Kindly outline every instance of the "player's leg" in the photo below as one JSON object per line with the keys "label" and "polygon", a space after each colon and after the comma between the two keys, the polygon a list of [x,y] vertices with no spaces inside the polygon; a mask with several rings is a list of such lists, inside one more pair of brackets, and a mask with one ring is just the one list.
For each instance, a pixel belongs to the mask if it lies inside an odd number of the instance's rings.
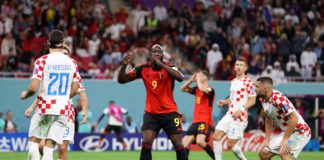
{"label": "player's leg", "polygon": [[58,159],[61,160],[67,160],[67,153],[69,142],[69,140],[64,140],[63,143],[58,146]]}
{"label": "player's leg", "polygon": [[44,123],[41,123],[42,119],[41,115],[37,114],[34,114],[32,117],[29,130],[29,137],[28,154],[28,159],[31,160],[38,160],[40,159],[39,144],[41,142],[41,138],[39,137],[42,137],[41,132],[41,127],[46,127],[42,125]]}
{"label": "player's leg", "polygon": [[101,148],[100,147],[102,144],[103,140],[107,135],[108,134],[112,131],[113,127],[112,129],[112,125],[111,127],[109,124],[107,124],[104,130],[101,134],[99,139],[97,148]]}
{"label": "player's leg", "polygon": [[169,137],[175,149],[177,157],[177,160],[188,160],[188,155],[186,150],[184,147],[182,140],[182,131],[180,119],[180,115],[176,112],[171,113],[162,115],[160,121],[164,130]]}
{"label": "player's leg", "polygon": [[156,120],[156,115],[145,113],[143,117],[143,123],[141,131],[142,130],[141,135],[142,133],[142,146],[140,156],[140,160],[152,160],[152,153],[151,155],[152,144],[154,140],[157,136],[160,130],[160,128],[157,118]]}
{"label": "player's leg", "polygon": [[39,150],[41,157],[43,154],[43,149],[45,145],[45,139],[42,139],[39,144]]}
{"label": "player's leg", "polygon": [[222,158],[222,152],[223,150],[222,145],[222,141],[223,137],[227,134],[222,130],[216,128],[220,128],[218,127],[217,126],[218,126],[217,124],[215,131],[213,138],[214,151],[215,159],[217,160],[221,160]]}
{"label": "player's leg", "polygon": [[246,160],[246,157],[245,157],[243,152],[241,148],[241,146],[238,142],[238,141],[243,139],[244,133],[244,131],[247,125],[247,123],[243,122],[239,122],[235,121],[231,123],[230,128],[228,132],[228,144],[227,142],[228,149],[232,150],[234,154],[238,157],[238,159],[242,160]]}
{"label": "player's leg", "polygon": [[122,137],[121,131],[122,133],[122,127],[120,126],[116,126],[114,130],[115,134],[116,134],[117,140],[118,142],[122,143],[123,149],[124,150],[125,150],[127,146]]}
{"label": "player's leg", "polygon": [[41,141],[42,140],[35,137],[30,137],[29,140],[28,156],[28,160],[38,160],[40,159],[39,144]]}
{"label": "player's leg", "polygon": [[193,143],[195,139],[195,136],[193,135],[186,135],[183,139],[183,141],[184,147],[187,152],[188,157],[189,156],[190,148],[189,150],[189,145]]}
{"label": "player's leg", "polygon": [[210,157],[214,160],[215,158],[215,156],[212,148],[206,141],[207,138],[209,138],[205,135],[207,134],[198,134],[196,140],[197,145],[203,148]]}
{"label": "player's leg", "polygon": [[275,156],[275,154],[271,152],[269,147],[263,147],[259,153],[259,156],[260,160],[271,160],[271,158]]}
{"label": "player's leg", "polygon": [[225,136],[229,129],[229,127],[233,120],[230,114],[226,114],[217,124],[215,128],[215,132],[213,138],[214,152],[216,160],[221,160],[222,158],[222,150],[223,152],[222,145],[222,140],[224,136]]}
{"label": "player's leg", "polygon": [[68,117],[66,116],[59,115],[59,116],[50,115],[46,115],[50,120],[49,119],[50,124],[51,124],[46,137],[45,144],[43,151],[43,160],[53,160],[53,154],[54,148],[56,144],[62,144],[63,142],[63,136],[65,132],[61,132],[64,131],[66,129],[68,121]]}

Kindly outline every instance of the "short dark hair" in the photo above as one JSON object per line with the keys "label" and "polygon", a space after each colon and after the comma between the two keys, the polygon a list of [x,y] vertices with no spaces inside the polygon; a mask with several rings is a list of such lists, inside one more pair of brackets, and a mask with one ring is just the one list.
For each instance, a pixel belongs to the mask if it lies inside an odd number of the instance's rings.
{"label": "short dark hair", "polygon": [[199,72],[203,73],[208,79],[209,77],[209,72],[206,70],[199,70]]}
{"label": "short dark hair", "polygon": [[110,104],[114,104],[115,103],[112,99],[109,103]]}
{"label": "short dark hair", "polygon": [[61,48],[63,47],[64,37],[64,33],[62,31],[58,30],[54,30],[50,33],[48,42],[49,44],[49,48]]}
{"label": "short dark hair", "polygon": [[239,57],[235,60],[237,61],[241,61],[244,62],[247,66],[247,62],[245,58],[243,57]]}
{"label": "short dark hair", "polygon": [[262,84],[265,83],[273,85],[273,81],[272,78],[268,77],[260,77],[256,80],[258,81],[262,83]]}

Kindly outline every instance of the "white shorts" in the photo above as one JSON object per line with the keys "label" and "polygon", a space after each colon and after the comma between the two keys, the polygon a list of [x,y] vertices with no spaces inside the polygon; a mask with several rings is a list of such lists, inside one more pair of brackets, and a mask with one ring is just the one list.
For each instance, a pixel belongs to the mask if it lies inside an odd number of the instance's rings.
{"label": "white shorts", "polygon": [[35,137],[41,139],[50,139],[54,141],[59,144],[62,144],[64,132],[66,128],[68,120],[68,116],[56,115],[46,115],[34,114],[31,120],[29,131],[29,137]]}
{"label": "white shorts", "polygon": [[231,114],[226,114],[218,123],[215,128],[215,130],[219,130],[223,131],[227,134],[228,138],[233,139],[243,139],[244,133],[244,131],[247,126],[247,122],[243,122],[235,121],[234,120]]}
{"label": "white shorts", "polygon": [[74,140],[75,128],[75,124],[74,122],[70,122],[70,120],[67,124],[67,128],[66,126],[65,132],[63,136],[63,141],[67,140],[68,142],[69,140],[69,144],[74,144]]}
{"label": "white shorts", "polygon": [[[290,148],[291,146],[291,151],[293,155],[293,157],[297,159],[298,156],[303,149],[309,141],[310,139],[310,137],[303,135],[300,134],[296,132],[292,134],[288,141]],[[280,145],[282,141],[284,134],[284,132],[282,132],[278,134],[272,134],[270,138],[269,148],[272,153],[279,154],[280,149]]]}

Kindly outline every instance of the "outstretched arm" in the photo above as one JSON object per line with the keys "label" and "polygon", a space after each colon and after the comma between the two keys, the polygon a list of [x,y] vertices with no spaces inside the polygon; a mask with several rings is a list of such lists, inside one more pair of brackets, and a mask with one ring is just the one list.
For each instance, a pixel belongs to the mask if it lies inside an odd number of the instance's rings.
{"label": "outstretched arm", "polygon": [[87,96],[85,91],[80,91],[82,92],[79,92],[81,103],[82,108],[82,112],[83,120],[80,124],[85,124],[87,121],[88,105],[88,101]]}
{"label": "outstretched arm", "polygon": [[26,89],[28,90],[22,91],[20,98],[24,100],[30,97],[31,96],[33,96],[37,91],[39,87],[41,81],[39,79],[33,78],[28,88]]}

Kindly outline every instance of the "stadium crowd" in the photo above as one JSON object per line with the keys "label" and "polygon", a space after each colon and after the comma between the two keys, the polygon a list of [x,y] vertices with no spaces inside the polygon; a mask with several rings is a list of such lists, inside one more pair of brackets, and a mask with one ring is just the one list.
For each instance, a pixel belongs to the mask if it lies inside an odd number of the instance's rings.
{"label": "stadium crowd", "polygon": [[[230,80],[233,76],[232,67],[236,56],[244,56],[249,62],[248,74],[253,77],[261,75],[269,75],[278,83],[285,82],[293,77],[299,77],[303,80],[323,81],[324,55],[323,51],[324,41],[324,0],[305,1],[301,0],[291,0],[287,1],[277,0],[266,1],[244,0],[231,0],[227,1],[217,0],[188,0],[194,3],[175,3],[171,0],[154,1],[153,5],[147,5],[142,1],[132,1],[130,11],[123,7],[113,14],[110,10],[108,1],[100,0],[85,0],[81,1],[73,0],[26,0],[22,1],[14,0],[5,0],[0,2],[1,7],[0,34],[1,53],[0,70],[4,72],[32,72],[34,60],[46,52],[46,43],[47,35],[52,29],[57,28],[63,30],[66,36],[66,42],[72,49],[74,58],[78,60],[78,65],[82,74],[89,78],[108,79],[115,79],[124,53],[131,49],[137,54],[132,65],[141,64],[147,60],[148,49],[155,43],[159,43],[164,46],[166,60],[177,65],[185,75],[189,75],[193,69],[186,64],[189,63],[200,69],[207,68],[214,79],[219,80]],[[17,74],[17,78],[23,75]],[[124,1],[125,4],[131,1]]]}

